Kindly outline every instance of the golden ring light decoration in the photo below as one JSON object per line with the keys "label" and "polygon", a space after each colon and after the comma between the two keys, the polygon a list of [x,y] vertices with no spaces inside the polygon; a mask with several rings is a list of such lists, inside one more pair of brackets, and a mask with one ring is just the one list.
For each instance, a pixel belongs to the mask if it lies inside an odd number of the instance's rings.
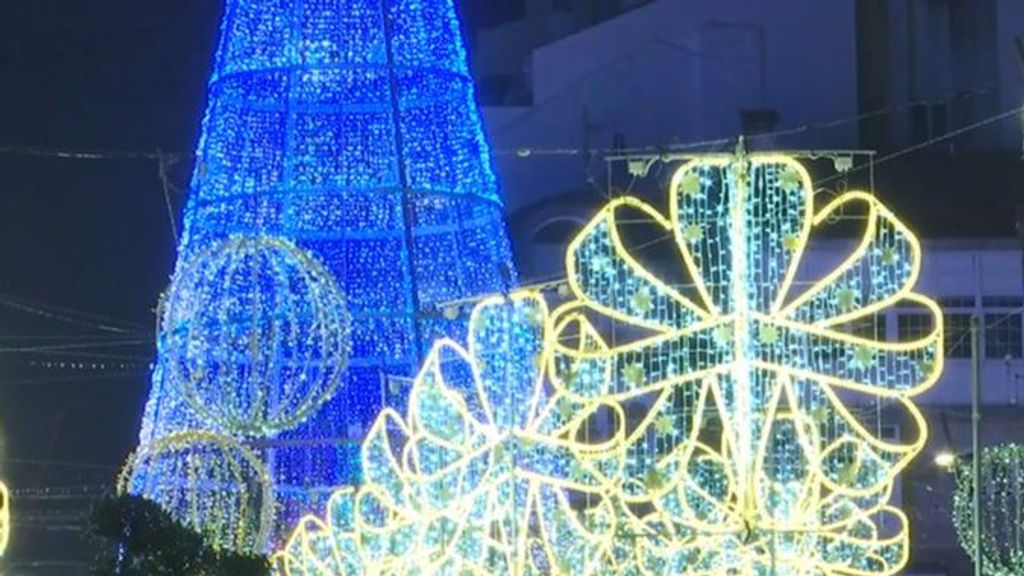
{"label": "golden ring light decoration", "polygon": [[[922,254],[914,234],[870,194],[852,191],[814,211],[810,176],[798,162],[780,154],[705,157],[681,167],[672,181],[668,217],[634,197],[614,200],[596,215],[569,247],[566,260],[571,299],[551,312],[540,293],[524,291],[480,302],[472,315],[467,349],[447,340],[437,343],[414,383],[407,415],[385,410],[362,446],[366,485],[337,491],[324,518],[306,517],[275,559],[278,572],[289,576],[463,574],[711,575],[754,574],[860,576],[897,573],[909,559],[906,515],[888,504],[894,480],[924,445],[927,432],[923,416],[911,399],[935,383],[942,370],[942,318],[936,303],[913,292]],[[847,256],[821,278],[805,284],[800,265],[811,239],[837,212],[865,211],[864,229]],[[674,241],[684,281],[669,283],[629,248],[630,228],[638,215]],[[898,305],[918,308],[931,319],[932,330],[911,342],[858,336],[849,326]],[[885,440],[858,420],[856,406],[873,406],[880,399],[895,403],[918,428],[904,443]]]}
{"label": "golden ring light decoration", "polygon": [[176,520],[203,534],[214,549],[237,552],[262,553],[270,534],[275,506],[273,487],[268,474],[257,454],[230,438],[203,431],[183,431],[142,445],[130,456],[119,477],[117,487],[119,495],[128,493],[152,500],[171,513]]}

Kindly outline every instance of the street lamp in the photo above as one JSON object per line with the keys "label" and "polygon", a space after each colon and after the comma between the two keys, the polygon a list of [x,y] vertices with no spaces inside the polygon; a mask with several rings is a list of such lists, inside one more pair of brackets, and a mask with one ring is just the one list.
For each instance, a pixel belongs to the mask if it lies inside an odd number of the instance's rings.
{"label": "street lamp", "polygon": [[934,464],[949,471],[953,469],[957,462],[957,454],[947,450],[937,453],[934,459]]}

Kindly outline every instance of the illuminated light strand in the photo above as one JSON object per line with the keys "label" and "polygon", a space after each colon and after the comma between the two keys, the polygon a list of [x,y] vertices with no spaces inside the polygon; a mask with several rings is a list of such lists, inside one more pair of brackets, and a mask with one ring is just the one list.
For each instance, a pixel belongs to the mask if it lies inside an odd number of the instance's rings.
{"label": "illuminated light strand", "polygon": [[230,438],[203,431],[183,431],[140,446],[132,455],[120,474],[117,486],[119,494],[134,494],[153,501],[172,513],[177,520],[203,534],[214,549],[261,554],[271,530],[275,505],[274,487],[259,455]]}
{"label": "illuminated light strand", "polygon": [[[596,569],[612,560],[606,547],[612,526],[586,526],[585,518],[615,518],[611,500],[584,513],[574,510],[565,490],[602,498],[621,464],[612,450],[618,441],[582,446],[564,439],[581,435],[586,418],[576,410],[561,410],[564,395],[546,389],[543,374],[550,319],[544,299],[537,293],[517,292],[508,299],[490,299],[478,305],[470,321],[468,350],[446,339],[437,343],[414,384],[407,419],[388,409],[377,421],[362,449],[367,483],[359,492],[344,488],[331,499],[327,522],[308,516],[275,561],[288,574],[345,574],[370,573],[405,574],[485,574],[556,573],[567,560]],[[540,524],[551,538],[541,538],[530,527]]]}
{"label": "illuminated light strand", "polygon": [[[1021,525],[1024,520],[1024,444],[1006,444],[983,448],[981,455],[982,485],[981,502],[983,513],[981,544],[982,572],[988,576],[1016,576],[1024,573],[1024,530]],[[972,467],[968,458],[958,462],[956,468],[956,488],[953,498],[953,521],[961,545],[971,558],[977,558],[974,543],[974,505],[973,492],[974,480]]]}
{"label": "illuminated light strand", "polygon": [[[934,383],[942,371],[942,320],[936,303],[912,292],[921,259],[916,238],[886,209],[867,193],[848,193],[815,213],[809,176],[800,164],[783,155],[714,156],[684,165],[673,178],[669,218],[633,197],[613,200],[572,240],[565,259],[572,300],[548,314],[539,293],[523,292],[482,302],[472,314],[468,351],[450,342],[439,343],[413,385],[409,414],[383,413],[362,450],[367,484],[337,493],[326,522],[308,516],[276,557],[278,571],[290,576],[378,574],[765,574],[857,576],[898,573],[908,560],[907,516],[889,504],[894,478],[922,448],[928,434],[923,416],[911,399]],[[791,293],[809,239],[835,209],[864,206],[869,214],[861,240],[835,269],[801,293]],[[625,211],[647,214],[653,226],[673,233],[692,292],[680,293],[632,256],[618,228]],[[842,326],[903,302],[920,307],[932,317],[934,330],[916,341],[892,343],[851,335]],[[886,442],[862,424],[844,402],[851,398],[892,398],[919,430],[902,442]],[[508,467],[493,467],[493,447],[522,436],[523,443]],[[636,336],[609,343],[598,328],[612,322]],[[627,406],[644,406],[638,420],[626,420]],[[520,313],[530,301],[544,321]]]}

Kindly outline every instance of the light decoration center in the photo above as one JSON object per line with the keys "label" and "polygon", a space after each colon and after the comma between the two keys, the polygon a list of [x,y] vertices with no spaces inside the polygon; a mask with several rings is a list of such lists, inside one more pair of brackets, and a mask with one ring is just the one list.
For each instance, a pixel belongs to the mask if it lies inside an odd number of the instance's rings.
{"label": "light decoration center", "polygon": [[[525,290],[479,303],[470,321],[468,347],[438,341],[415,381],[407,413],[382,412],[361,450],[367,483],[335,493],[325,518],[306,517],[275,559],[278,571],[289,576],[378,574],[809,575],[860,576],[897,573],[907,564],[909,535],[906,515],[888,504],[895,478],[925,444],[927,429],[913,398],[936,382],[943,363],[941,313],[934,302],[913,292],[922,255],[914,234],[870,194],[850,191],[815,211],[810,176],[797,161],[779,154],[703,157],[680,168],[671,183],[668,216],[636,198],[619,198],[604,207],[569,246],[566,259],[570,299],[550,312],[543,295]],[[811,282],[797,281],[812,238],[836,216],[861,211],[863,229],[843,259]],[[851,332],[850,325],[897,305],[921,308],[931,319],[932,330],[916,340],[896,342]],[[670,282],[630,244],[630,226],[640,219],[672,241],[684,280]],[[904,429],[904,441],[890,441],[858,420],[857,410],[881,401],[895,405],[918,430]]]}

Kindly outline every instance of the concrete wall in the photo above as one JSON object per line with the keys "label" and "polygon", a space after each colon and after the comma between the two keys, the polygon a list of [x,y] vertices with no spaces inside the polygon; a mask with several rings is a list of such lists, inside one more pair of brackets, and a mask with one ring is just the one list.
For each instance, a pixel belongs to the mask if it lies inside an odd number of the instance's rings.
{"label": "concrete wall", "polygon": [[[1013,38],[1024,34],[1024,3],[1012,0],[966,0],[959,2],[932,2],[924,0],[886,3],[884,21],[874,21],[869,25],[886,27],[888,46],[876,48],[886,50],[888,61],[888,104],[904,107],[890,117],[891,145],[898,147],[915,142],[918,136],[913,128],[913,111],[906,109],[908,104],[917,102],[927,106],[937,105],[945,108],[947,131],[979,121],[1022,104],[1024,100],[1024,76],[1014,54]],[[1021,123],[1008,120],[954,140],[957,148],[977,150],[1014,150],[1020,146]]]}

